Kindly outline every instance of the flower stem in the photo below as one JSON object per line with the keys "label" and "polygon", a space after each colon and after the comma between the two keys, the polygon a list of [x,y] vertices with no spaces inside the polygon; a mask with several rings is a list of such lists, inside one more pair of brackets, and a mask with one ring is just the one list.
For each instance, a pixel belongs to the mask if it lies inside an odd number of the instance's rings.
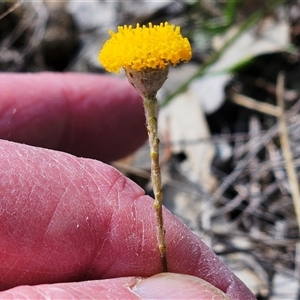
{"label": "flower stem", "polygon": [[151,168],[151,178],[153,186],[154,198],[155,198],[154,205],[155,210],[156,214],[157,223],[158,245],[159,248],[162,266],[162,272],[168,272],[167,265],[166,253],[165,236],[165,232],[163,224],[162,204],[163,198],[161,178],[161,174],[159,160],[159,142],[157,131],[157,124],[158,108],[157,100],[155,96],[148,96],[143,98],[143,103],[145,111],[146,119],[149,141],[150,148]]}

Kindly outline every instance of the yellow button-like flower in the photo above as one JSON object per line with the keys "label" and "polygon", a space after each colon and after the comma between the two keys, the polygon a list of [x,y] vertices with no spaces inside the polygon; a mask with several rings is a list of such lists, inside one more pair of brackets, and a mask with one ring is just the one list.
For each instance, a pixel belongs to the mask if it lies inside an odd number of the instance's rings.
{"label": "yellow button-like flower", "polygon": [[165,69],[169,64],[176,65],[182,61],[186,62],[190,60],[192,53],[190,44],[187,38],[182,37],[179,26],[170,25],[166,22],[159,25],[153,25],[149,23],[148,27],[137,24],[136,28],[132,28],[132,26],[119,26],[117,34],[110,30],[111,38],[105,43],[99,54],[99,60],[107,71],[118,73],[121,68],[137,71],[148,69]]}
{"label": "yellow button-like flower", "polygon": [[162,267],[162,271],[166,272],[168,270],[167,266],[165,236],[165,232],[163,224],[162,205],[162,194],[161,175],[159,163],[159,141],[157,134],[158,102],[156,98],[156,94],[167,78],[170,64],[175,65],[182,61],[186,62],[190,60],[192,55],[190,43],[187,38],[183,38],[180,32],[180,27],[169,24],[167,22],[152,26],[150,22],[148,27],[137,24],[136,29],[131,26],[120,26],[117,33],[110,31],[111,38],[105,44],[99,54],[99,60],[107,71],[119,73],[121,68],[125,68],[125,73],[129,81],[132,85],[142,97],[145,110],[146,121],[149,139],[151,164],[151,176],[155,198],[154,205],[156,214],[157,226],[158,247],[160,252]]}

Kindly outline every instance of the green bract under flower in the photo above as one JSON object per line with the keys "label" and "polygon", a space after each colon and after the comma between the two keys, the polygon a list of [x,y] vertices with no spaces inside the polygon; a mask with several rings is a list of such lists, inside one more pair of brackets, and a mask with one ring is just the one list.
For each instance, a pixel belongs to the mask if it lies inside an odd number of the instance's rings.
{"label": "green bract under flower", "polygon": [[190,60],[192,53],[190,44],[187,38],[182,37],[179,26],[170,25],[166,22],[159,25],[153,25],[150,22],[148,27],[137,24],[136,28],[132,28],[132,26],[119,26],[117,34],[110,30],[111,38],[105,43],[99,54],[99,60],[107,71],[118,73],[121,68],[130,69],[138,71],[148,68],[156,69],[159,68],[166,68],[169,64],[176,65],[182,61],[186,62]]}

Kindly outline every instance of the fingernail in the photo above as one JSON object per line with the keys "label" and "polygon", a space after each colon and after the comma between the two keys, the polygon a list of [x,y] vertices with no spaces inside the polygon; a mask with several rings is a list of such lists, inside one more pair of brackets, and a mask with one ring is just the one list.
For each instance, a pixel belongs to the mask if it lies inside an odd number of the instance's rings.
{"label": "fingernail", "polygon": [[143,299],[197,299],[197,300],[201,299],[206,300],[210,299],[217,300],[231,300],[228,296],[218,289],[207,282],[199,278],[193,276],[171,273],[161,273],[145,279],[137,283],[132,289],[132,291]]}

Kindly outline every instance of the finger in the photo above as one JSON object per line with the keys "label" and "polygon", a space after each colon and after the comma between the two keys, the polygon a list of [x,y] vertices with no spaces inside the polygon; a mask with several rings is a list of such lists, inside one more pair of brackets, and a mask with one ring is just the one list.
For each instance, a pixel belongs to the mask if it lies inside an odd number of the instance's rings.
{"label": "finger", "polygon": [[0,73],[1,90],[0,113],[0,138],[4,139],[68,152],[79,156],[95,158],[105,161],[115,160],[128,154],[135,150],[145,141],[146,135],[144,114],[141,99],[127,81],[106,76],[65,73],[67,74],[51,73],[27,74],[16,74]]}
{"label": "finger", "polygon": [[0,293],[0,299],[18,299],[22,298],[31,299],[38,299],[46,295],[48,299],[128,299],[136,300],[141,299],[190,299],[205,300],[209,299],[220,300],[230,300],[230,298],[218,289],[203,280],[193,276],[170,273],[161,273],[145,279],[136,277],[128,277],[109,279],[98,281],[88,281],[76,283],[70,283],[33,286],[22,286]]}
{"label": "finger", "polygon": [[161,273],[140,281],[138,281],[137,284],[132,287],[132,291],[143,299],[202,299],[227,300],[231,299],[224,293],[207,282],[197,277],[186,275],[171,273]]}
{"label": "finger", "polygon": [[[113,168],[97,161],[82,159],[63,153],[1,141],[0,146],[0,214],[1,218],[0,235],[0,285],[3,290],[17,285],[108,278],[124,276],[150,276],[161,271],[160,257],[157,247],[155,218],[152,199],[145,196],[143,190]],[[220,289],[234,299],[255,299],[242,282],[235,277],[208,247],[195,235],[169,212],[164,210],[168,263],[170,272],[190,274],[202,278]]]}

